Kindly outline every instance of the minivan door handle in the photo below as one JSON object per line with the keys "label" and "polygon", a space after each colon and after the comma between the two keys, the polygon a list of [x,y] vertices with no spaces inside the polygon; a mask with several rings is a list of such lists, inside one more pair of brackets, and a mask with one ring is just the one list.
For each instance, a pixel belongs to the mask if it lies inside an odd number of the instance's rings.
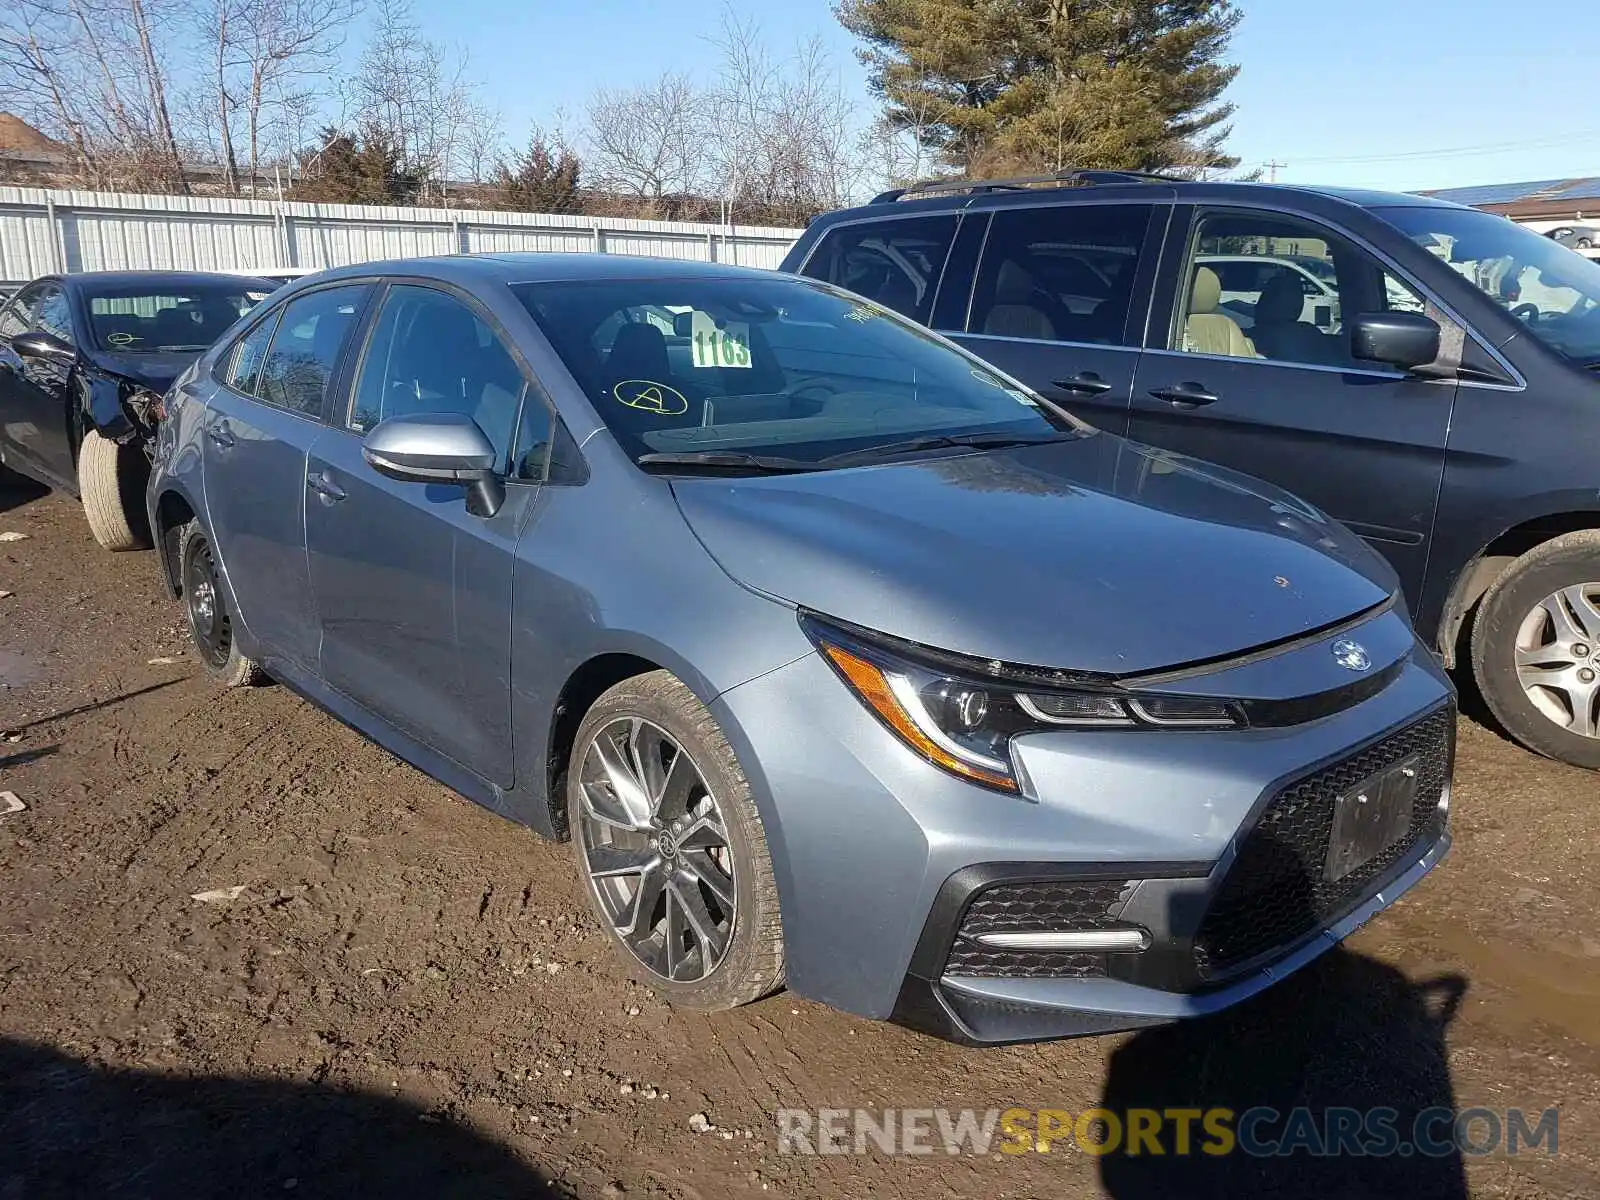
{"label": "minivan door handle", "polygon": [[1212,404],[1218,400],[1217,396],[1198,383],[1192,382],[1185,382],[1168,387],[1152,389],[1150,395],[1167,403],[1176,408],[1188,410]]}
{"label": "minivan door handle", "polygon": [[329,478],[326,473],[315,473],[307,476],[307,487],[316,492],[325,504],[336,503],[345,499],[348,494]]}
{"label": "minivan door handle", "polygon": [[1065,391],[1086,395],[1097,395],[1110,391],[1113,385],[1095,372],[1086,371],[1072,377],[1053,380],[1053,385]]}
{"label": "minivan door handle", "polygon": [[236,444],[236,440],[226,420],[219,420],[207,426],[207,435],[216,446],[223,449],[231,448]]}

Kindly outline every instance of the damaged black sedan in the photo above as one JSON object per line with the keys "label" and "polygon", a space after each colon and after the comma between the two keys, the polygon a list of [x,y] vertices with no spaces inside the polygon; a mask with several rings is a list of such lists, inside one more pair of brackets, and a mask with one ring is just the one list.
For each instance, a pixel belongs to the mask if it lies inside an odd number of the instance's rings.
{"label": "damaged black sedan", "polygon": [[234,275],[162,271],[82,273],[41,278],[18,290],[0,312],[0,465],[80,497],[95,541],[108,550],[134,549],[149,545],[142,498],[149,467],[147,444],[162,415],[162,397],[182,371],[276,286],[270,281]]}

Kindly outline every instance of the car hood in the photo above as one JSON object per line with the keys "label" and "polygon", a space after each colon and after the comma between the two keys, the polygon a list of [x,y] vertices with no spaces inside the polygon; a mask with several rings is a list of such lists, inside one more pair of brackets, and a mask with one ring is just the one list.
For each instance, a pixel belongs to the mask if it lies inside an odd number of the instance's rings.
{"label": "car hood", "polygon": [[164,394],[183,371],[200,356],[200,352],[170,352],[124,353],[97,351],[92,356],[95,365],[154,392]]}
{"label": "car hood", "polygon": [[1284,491],[1231,471],[1097,432],[1057,443],[991,452],[924,458],[879,466],[779,476],[674,479],[673,490],[686,521],[727,574],[744,585],[808,609],[934,647],[1007,662],[1113,675],[1133,674],[1225,657],[1327,627],[1383,602],[1397,588],[1393,572],[1381,558],[1347,530]]}

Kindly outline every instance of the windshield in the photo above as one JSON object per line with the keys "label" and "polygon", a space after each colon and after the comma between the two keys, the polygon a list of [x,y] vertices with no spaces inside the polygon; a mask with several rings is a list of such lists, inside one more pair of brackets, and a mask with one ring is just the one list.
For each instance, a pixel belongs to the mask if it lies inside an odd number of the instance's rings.
{"label": "windshield", "polygon": [[698,454],[774,455],[807,464],[913,438],[991,434],[1044,439],[1084,429],[1027,390],[892,313],[824,284],[777,275],[763,278],[659,278],[527,284],[513,287],[626,451],[632,456]]}
{"label": "windshield", "polygon": [[1562,354],[1587,365],[1600,361],[1600,266],[1557,242],[1497,216],[1471,209],[1421,208],[1385,208],[1381,215],[1439,258],[1526,324],[1532,334]]}
{"label": "windshield", "polygon": [[151,291],[149,284],[100,289],[87,299],[92,338],[100,349],[116,352],[199,352],[207,349],[234,323],[270,293],[255,284],[225,280]]}

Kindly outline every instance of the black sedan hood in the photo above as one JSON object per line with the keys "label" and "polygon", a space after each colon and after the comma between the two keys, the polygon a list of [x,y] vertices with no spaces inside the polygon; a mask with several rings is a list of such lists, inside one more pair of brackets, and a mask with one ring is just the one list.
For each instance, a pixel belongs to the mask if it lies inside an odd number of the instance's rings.
{"label": "black sedan hood", "polygon": [[1350,532],[1271,484],[1098,432],[1057,443],[991,452],[925,458],[882,466],[767,477],[675,479],[672,486],[685,519],[729,575],[750,587],[812,610],[934,647],[1002,661],[1114,675],[1133,674],[1229,656],[1334,624],[1384,601],[1397,587],[1388,564]]}
{"label": "black sedan hood", "polygon": [[119,376],[157,393],[164,394],[182,372],[200,356],[201,351],[165,352],[110,352],[96,349],[90,356],[94,365],[102,370]]}

